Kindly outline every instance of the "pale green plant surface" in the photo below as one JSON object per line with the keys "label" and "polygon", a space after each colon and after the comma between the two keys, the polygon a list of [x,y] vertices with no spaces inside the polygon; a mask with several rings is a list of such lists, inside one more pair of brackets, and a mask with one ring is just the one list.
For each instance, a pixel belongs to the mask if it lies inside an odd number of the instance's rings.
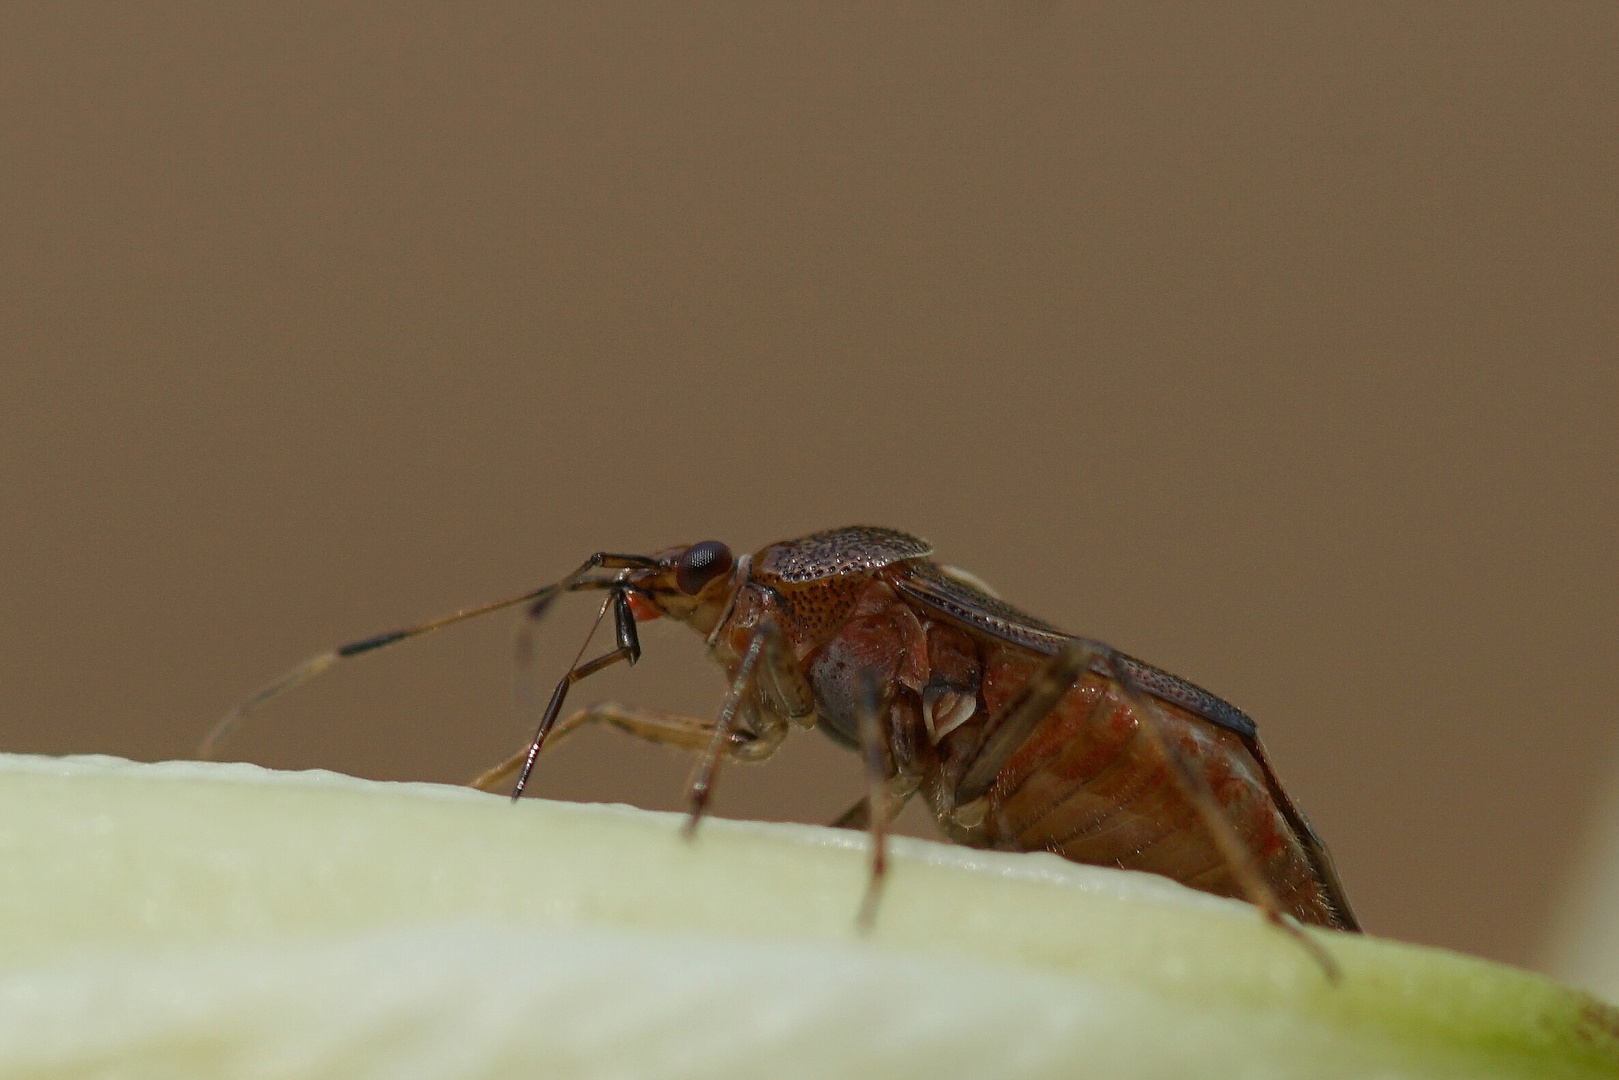
{"label": "pale green plant surface", "polygon": [[622,808],[506,800],[460,788],[367,782],[325,773],[280,774],[248,766],[0,756],[0,1075],[159,1077],[1024,1077],[1407,1077],[1619,1075],[1619,1021],[1606,1005],[1534,975],[1467,957],[1350,935],[1319,934],[1345,974],[1332,986],[1306,952],[1247,908],[1150,877],[1071,865],[1052,856],[997,855],[902,839],[874,932],[855,929],[868,861],[862,836],[809,827],[709,821],[692,844],[680,840],[677,817]]}

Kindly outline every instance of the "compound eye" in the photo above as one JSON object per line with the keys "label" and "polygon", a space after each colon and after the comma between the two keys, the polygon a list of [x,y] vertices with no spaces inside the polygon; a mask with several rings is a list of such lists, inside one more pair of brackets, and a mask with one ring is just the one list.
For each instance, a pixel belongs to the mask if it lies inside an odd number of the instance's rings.
{"label": "compound eye", "polygon": [[733,558],[728,546],[718,541],[704,541],[689,548],[680,556],[675,569],[675,583],[682,593],[693,597],[700,592],[711,580],[730,571],[733,565]]}

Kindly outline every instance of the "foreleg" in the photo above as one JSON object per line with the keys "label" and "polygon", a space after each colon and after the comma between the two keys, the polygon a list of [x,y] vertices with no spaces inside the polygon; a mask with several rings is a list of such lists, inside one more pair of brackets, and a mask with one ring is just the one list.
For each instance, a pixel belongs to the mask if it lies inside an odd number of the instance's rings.
{"label": "foreleg", "polygon": [[[613,702],[602,702],[576,712],[556,724],[548,740],[551,745],[578,729],[592,723],[605,723],[623,732],[658,744],[695,752],[706,748],[713,737],[714,721]],[[506,760],[479,775],[469,785],[484,790],[495,790],[521,770],[529,752],[526,746]],[[745,757],[757,739],[750,731],[738,730],[731,733],[728,749],[733,756]]]}

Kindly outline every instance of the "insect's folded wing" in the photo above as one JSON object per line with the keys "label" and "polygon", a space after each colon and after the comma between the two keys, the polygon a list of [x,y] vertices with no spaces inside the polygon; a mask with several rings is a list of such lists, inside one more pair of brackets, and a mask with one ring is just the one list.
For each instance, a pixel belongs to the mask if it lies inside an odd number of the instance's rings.
{"label": "insect's folded wing", "polygon": [[929,563],[916,563],[906,567],[906,573],[893,582],[900,592],[922,605],[936,618],[942,614],[969,630],[986,634],[1045,655],[1054,655],[1071,636]]}
{"label": "insect's folded wing", "polygon": [[[931,564],[915,564],[895,584],[902,593],[937,615],[944,615],[967,628],[1045,655],[1054,655],[1074,637],[1018,609]],[[1231,704],[1192,683],[1132,657],[1115,653],[1115,661],[1139,690],[1249,739],[1257,734],[1253,720]],[[1108,652],[1114,651],[1095,643]]]}

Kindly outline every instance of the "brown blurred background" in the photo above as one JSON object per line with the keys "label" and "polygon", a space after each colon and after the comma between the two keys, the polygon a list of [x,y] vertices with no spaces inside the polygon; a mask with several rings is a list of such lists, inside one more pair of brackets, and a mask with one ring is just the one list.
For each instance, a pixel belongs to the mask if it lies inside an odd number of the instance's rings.
{"label": "brown blurred background", "polygon": [[[1329,842],[1370,929],[1536,964],[1619,746],[1619,630],[1613,541],[1619,521],[1615,276],[1619,22],[1608,5],[995,4],[506,6],[321,4],[6,5],[0,12],[0,530],[4,541],[0,746],[24,752],[183,756],[221,711],[293,662],[321,647],[545,582],[598,548],[638,550],[715,536],[745,549],[826,526],[876,521],[916,531],[1030,610],[1204,683],[1256,716],[1284,775]],[[512,619],[501,616],[354,663],[279,703],[229,745],[231,757],[389,778],[465,779],[522,741],[508,700]],[[818,736],[799,736],[775,763],[725,775],[722,814],[820,820],[859,792],[858,766]],[[589,733],[545,761],[540,792],[676,807],[688,765],[659,749]],[[653,624],[641,668],[606,674],[577,692],[709,712],[722,685],[688,631]],[[542,678],[559,675],[592,614],[581,599],[543,633]]]}

